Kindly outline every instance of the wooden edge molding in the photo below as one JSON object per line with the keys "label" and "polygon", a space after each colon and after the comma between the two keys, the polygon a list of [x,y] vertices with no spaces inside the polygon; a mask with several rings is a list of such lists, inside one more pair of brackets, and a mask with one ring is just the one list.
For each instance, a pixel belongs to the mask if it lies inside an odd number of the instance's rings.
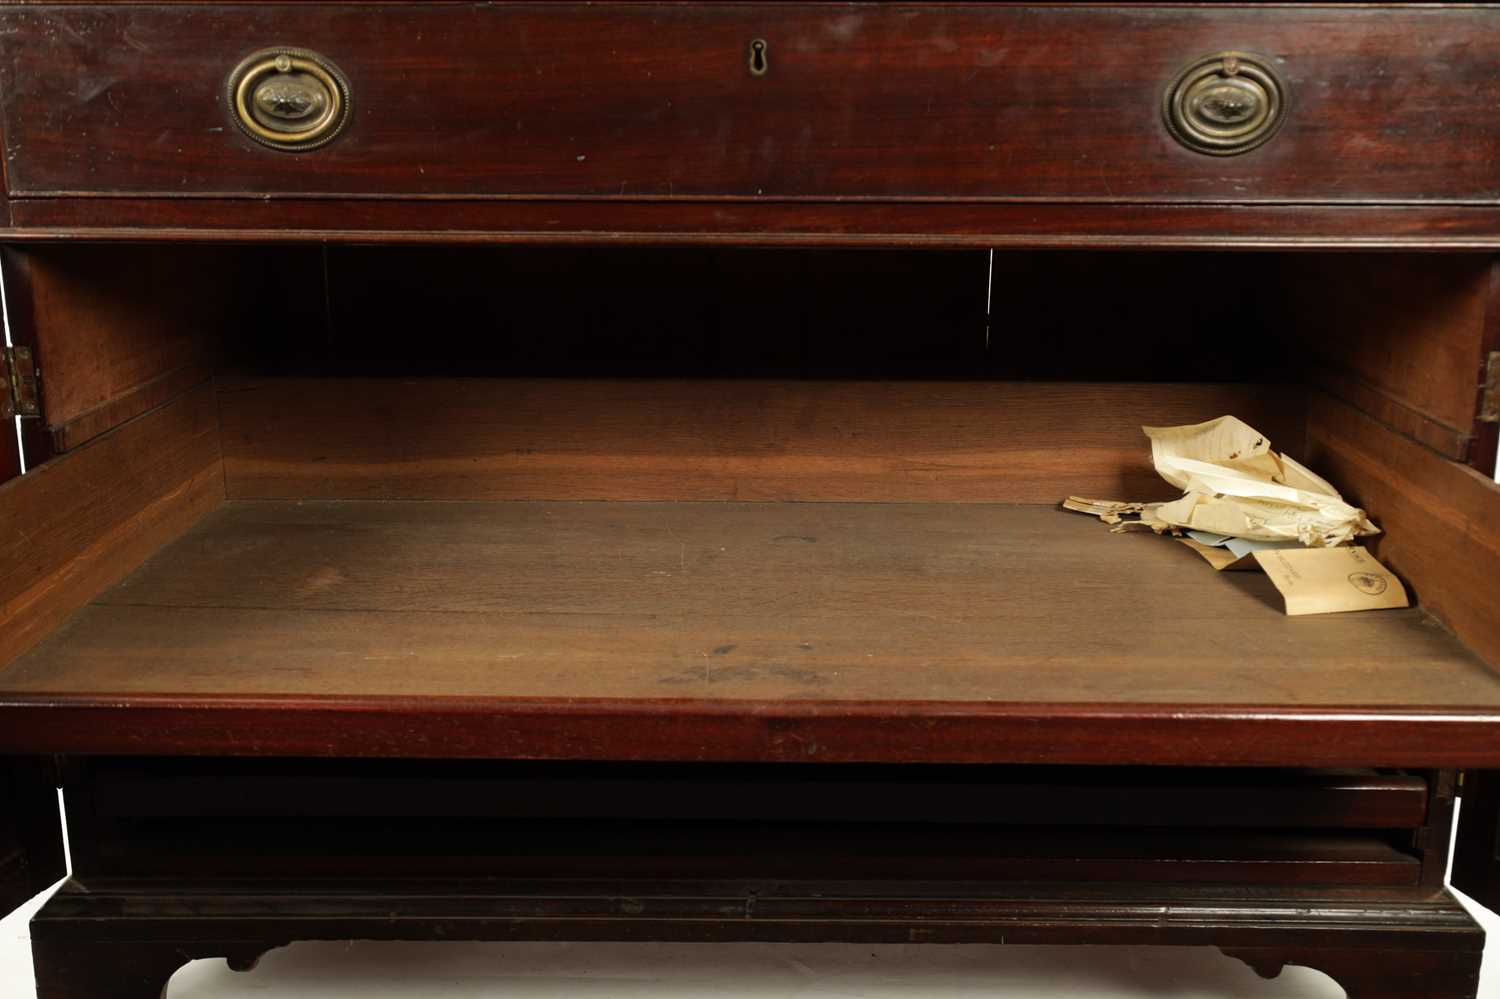
{"label": "wooden edge molding", "polygon": [[[998,885],[994,883],[820,880],[791,884],[752,879],[595,881],[497,880],[482,886],[425,880],[416,889],[396,883],[214,881],[66,884],[34,920],[33,934],[50,942],[84,944],[107,928],[107,940],[120,941],[264,940],[268,947],[298,939],[677,939],[888,940],[892,942],[1139,943],[1265,947],[1334,943],[1359,950],[1407,946],[1449,955],[1479,951],[1484,937],[1478,925],[1446,892],[1426,897],[1283,888],[1250,897],[1176,886]],[[634,927],[648,926],[663,936],[642,937]]]}
{"label": "wooden edge molding", "polygon": [[515,202],[342,199],[228,199],[37,198],[13,201],[13,227],[5,237],[16,242],[84,240],[188,240],[374,242],[651,245],[734,245],[1031,248],[1066,247],[1175,248],[1392,248],[1470,250],[1500,248],[1500,208],[1470,206],[1172,205],[796,202]]}
{"label": "wooden edge molding", "polygon": [[99,592],[113,584],[224,499],[215,396],[206,383],[191,392],[13,480],[0,486],[0,621],[0,664],[17,657]]}
{"label": "wooden edge molding", "polygon": [[473,758],[692,762],[1208,765],[1283,766],[1500,767],[1500,709],[1155,705],[1107,706],[1080,704],[616,700],[365,697],[224,697],[141,695],[85,698],[46,694],[0,696],[0,752],[168,755]]}
{"label": "wooden edge molding", "polygon": [[423,880],[419,886],[386,883],[184,880],[124,883],[95,879],[66,882],[32,921],[39,987],[48,995],[102,995],[157,996],[177,969],[193,959],[222,958],[236,971],[249,971],[271,949],[306,940],[833,941],[869,943],[1110,944],[1215,946],[1269,978],[1291,963],[1328,973],[1354,996],[1463,996],[1477,989],[1485,933],[1450,893],[1348,892],[1286,888],[1252,895],[1164,886],[1002,885],[980,882],[711,880],[492,880],[479,886]]}

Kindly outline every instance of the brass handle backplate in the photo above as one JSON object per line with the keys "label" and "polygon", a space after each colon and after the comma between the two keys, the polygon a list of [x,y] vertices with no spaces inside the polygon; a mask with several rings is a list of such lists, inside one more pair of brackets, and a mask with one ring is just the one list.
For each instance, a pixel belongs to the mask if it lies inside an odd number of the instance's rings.
{"label": "brass handle backplate", "polygon": [[1249,151],[1268,141],[1279,129],[1285,116],[1286,100],[1285,87],[1268,60],[1248,53],[1226,52],[1200,58],[1181,72],[1164,94],[1164,114],[1168,128],[1177,140],[1194,151],[1215,155],[1233,155]]}
{"label": "brass handle backplate", "polygon": [[349,85],[341,71],[322,55],[303,49],[278,47],[260,50],[243,60],[231,73],[226,83],[226,95],[231,117],[240,130],[254,140],[273,149],[303,151],[321,147],[336,138],[347,122],[351,109]]}

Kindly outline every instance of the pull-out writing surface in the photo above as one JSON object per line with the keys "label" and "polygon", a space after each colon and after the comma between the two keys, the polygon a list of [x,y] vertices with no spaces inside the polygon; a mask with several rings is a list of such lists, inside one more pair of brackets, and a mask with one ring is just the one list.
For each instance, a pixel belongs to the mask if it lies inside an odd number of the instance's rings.
{"label": "pull-out writing surface", "polygon": [[[1500,712],[1500,679],[1420,609],[1301,619],[1287,618],[1265,577],[1213,575],[1188,549],[1156,536],[1112,536],[1097,522],[1041,506],[964,504],[229,502],[0,674],[13,739],[59,751],[224,750],[384,756],[398,747],[373,735],[376,718],[404,711],[402,752],[455,756],[1024,762],[1381,763],[1485,762],[1500,753],[1485,713]],[[87,718],[150,718],[150,725],[83,724]],[[1327,733],[1309,742],[1287,739],[1303,729]]]}

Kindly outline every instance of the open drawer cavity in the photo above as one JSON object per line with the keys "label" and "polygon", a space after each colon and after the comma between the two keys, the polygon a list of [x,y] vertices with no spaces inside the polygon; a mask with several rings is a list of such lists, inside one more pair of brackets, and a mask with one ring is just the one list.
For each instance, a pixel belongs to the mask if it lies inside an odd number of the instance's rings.
{"label": "open drawer cavity", "polygon": [[[800,762],[1455,766],[1500,761],[1494,603],[1500,492],[1479,469],[1494,428],[1480,418],[1478,374],[1492,338],[1488,259],[1261,255],[932,253],[315,248],[150,250],[79,246],[13,252],[11,272],[22,307],[87,279],[120,319],[72,322],[61,307],[17,316],[45,371],[47,437],[58,456],[7,486],[7,606],[16,608],[0,676],[6,745],[27,751]],[[1149,535],[1120,536],[1055,506],[1065,495],[1166,500],[1139,427],[1193,422],[1234,413],[1334,482],[1384,529],[1374,548],[1422,604],[1408,609],[1292,620],[1259,574],[1215,574],[1184,546]],[[145,284],[116,277],[120,252],[140,255]]]}

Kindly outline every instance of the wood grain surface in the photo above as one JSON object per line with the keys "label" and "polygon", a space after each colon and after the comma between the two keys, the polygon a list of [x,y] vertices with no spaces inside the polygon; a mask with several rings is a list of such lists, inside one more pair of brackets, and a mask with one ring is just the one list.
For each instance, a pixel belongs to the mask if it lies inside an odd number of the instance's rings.
{"label": "wood grain surface", "polygon": [[[1485,8],[1183,7],[838,4],[343,4],[12,6],[2,15],[7,44],[0,64],[11,197],[69,194],[196,195],[329,194],[617,198],[1009,199],[1224,203],[1497,201],[1500,127],[1472,109],[1500,101],[1500,13]],[[339,141],[308,156],[254,146],[228,121],[222,92],[226,75],[251,50],[288,41],[326,54],[350,79],[355,117]],[[1261,53],[1286,78],[1287,123],[1273,141],[1249,154],[1225,159],[1191,152],[1174,142],[1162,121],[1162,94],[1176,73],[1201,55],[1229,50]],[[771,67],[763,77],[749,72],[749,45],[764,38]]]}
{"label": "wood grain surface", "polygon": [[1235,412],[1295,454],[1302,438],[1300,393],[1255,386],[1162,384],[1058,383],[420,379],[227,379],[220,383],[227,490],[232,498],[961,501],[1058,502],[1068,494],[1166,499],[1176,495],[1151,468],[1141,425],[1187,423]]}
{"label": "wood grain surface", "polygon": [[113,583],[223,499],[223,484],[213,392],[205,385],[178,400],[0,486],[0,620],[0,663],[8,660],[32,644],[103,589]]}
{"label": "wood grain surface", "polygon": [[1234,705],[1500,706],[1500,679],[1419,610],[1294,619],[1284,616],[1267,578],[1213,574],[1185,548],[1154,536],[1116,536],[1092,519],[1041,507],[991,505],[317,503],[230,502],[0,675],[4,694],[409,697],[988,702]]}

